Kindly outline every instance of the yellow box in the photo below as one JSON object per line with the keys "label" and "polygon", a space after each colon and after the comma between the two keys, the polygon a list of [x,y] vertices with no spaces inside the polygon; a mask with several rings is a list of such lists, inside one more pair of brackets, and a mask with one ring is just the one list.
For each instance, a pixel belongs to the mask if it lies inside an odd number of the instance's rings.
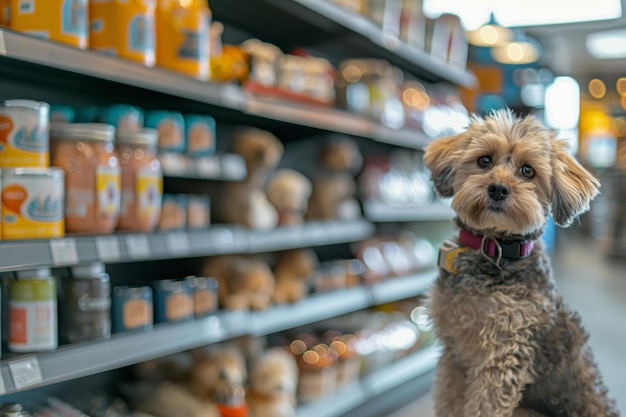
{"label": "yellow box", "polygon": [[84,49],[88,44],[88,0],[10,0],[11,7],[10,12],[10,24],[13,29],[40,37],[65,43]]}
{"label": "yellow box", "polygon": [[139,62],[150,67],[155,64],[155,13],[157,0],[90,0],[89,6],[90,28],[90,38],[89,42],[91,48],[111,55],[115,55]]}

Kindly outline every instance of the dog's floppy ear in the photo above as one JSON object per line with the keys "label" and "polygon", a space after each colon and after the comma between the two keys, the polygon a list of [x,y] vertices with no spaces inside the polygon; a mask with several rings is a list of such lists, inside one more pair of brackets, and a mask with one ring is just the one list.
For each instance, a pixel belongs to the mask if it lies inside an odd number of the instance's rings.
{"label": "dog's floppy ear", "polygon": [[440,138],[434,140],[425,147],[424,160],[427,168],[431,171],[431,177],[436,190],[441,197],[450,197],[454,195],[453,185],[456,162],[456,155],[460,148],[460,143],[463,139],[462,134],[451,137]]}
{"label": "dog's floppy ear", "polygon": [[566,142],[553,139],[551,142],[551,155],[553,172],[552,181],[552,213],[555,223],[560,226],[565,227],[569,226],[579,215],[589,210],[590,203],[599,192],[600,183],[568,153]]}

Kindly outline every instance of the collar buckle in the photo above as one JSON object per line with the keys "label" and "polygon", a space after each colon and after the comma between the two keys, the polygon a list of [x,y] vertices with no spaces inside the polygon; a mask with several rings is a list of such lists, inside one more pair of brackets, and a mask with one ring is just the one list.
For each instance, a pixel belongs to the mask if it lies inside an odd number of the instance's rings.
{"label": "collar buckle", "polygon": [[[480,253],[497,267],[500,269],[503,269],[500,265],[503,255],[503,251],[502,247],[500,243],[497,239],[492,239],[483,235],[480,247]],[[495,260],[488,253],[485,248],[485,243],[489,242],[489,241],[493,242],[496,248],[497,256]]]}

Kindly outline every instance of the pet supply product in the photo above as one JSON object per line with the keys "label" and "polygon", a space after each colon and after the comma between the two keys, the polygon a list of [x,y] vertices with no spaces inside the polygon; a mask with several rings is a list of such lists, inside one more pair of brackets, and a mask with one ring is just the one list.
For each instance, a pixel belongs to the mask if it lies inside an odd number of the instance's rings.
{"label": "pet supply product", "polygon": [[152,289],[148,286],[139,287],[121,286],[113,288],[112,305],[112,329],[114,333],[135,330],[144,330],[152,328],[153,324],[153,294]]}
{"label": "pet supply product", "polygon": [[217,279],[206,277],[200,277],[190,276],[185,279],[192,291],[193,295],[193,300],[194,314],[196,318],[201,318],[217,310],[218,306]]}
{"label": "pet supply product", "polygon": [[116,226],[120,211],[121,170],[113,142],[115,131],[114,126],[103,124],[55,124],[51,130],[51,164],[65,170],[66,180],[65,188],[66,202],[65,213],[67,232],[84,233],[110,233]]}
{"label": "pet supply product", "polygon": [[324,344],[319,344],[304,352],[297,360],[299,371],[297,395],[299,403],[309,403],[320,399],[335,391],[337,384],[337,371],[334,365],[337,359],[337,353]]}
{"label": "pet supply product", "polygon": [[137,132],[143,128],[144,118],[142,110],[136,107],[124,104],[117,104],[100,110],[100,122],[114,126],[117,132]]}
{"label": "pet supply product", "polygon": [[169,322],[186,320],[194,318],[194,313],[193,292],[187,281],[164,280],[154,282],[154,291],[155,323]]}
{"label": "pet supply product", "polygon": [[156,61],[158,66],[182,73],[195,78],[206,81],[210,77],[209,56],[209,29],[211,17],[211,13],[205,0],[158,0],[156,12],[156,30],[157,36]]}
{"label": "pet supply product", "polygon": [[185,148],[185,124],[184,119],[181,113],[170,111],[159,110],[147,112],[145,121],[146,127],[153,128],[158,130],[158,147],[159,151],[178,152],[183,152]]}
{"label": "pet supply product", "polygon": [[60,105],[52,104],[50,107],[50,123],[57,123],[59,122],[64,123],[72,123],[76,121],[76,109],[70,106],[64,105]]}
{"label": "pet supply product", "polygon": [[49,164],[49,113],[50,107],[47,103],[29,100],[6,100],[0,110],[0,168],[27,167],[47,168]]}
{"label": "pet supply product", "polygon": [[185,125],[186,129],[185,133],[186,143],[185,149],[187,154],[191,156],[205,156],[215,153],[216,141],[216,128],[215,119],[209,116],[199,115],[185,115]]}
{"label": "pet supply product", "polygon": [[10,23],[12,29],[45,39],[49,39],[67,44],[83,49],[88,46],[88,0],[11,0]]}
{"label": "pet supply product", "polygon": [[2,235],[4,239],[32,239],[55,238],[64,237],[64,174],[62,170],[54,168],[17,168],[2,170]]}
{"label": "pet supply product", "polygon": [[180,194],[165,194],[163,197],[163,202],[159,224],[159,231],[181,230],[186,228],[187,206],[187,196]]}
{"label": "pet supply product", "polygon": [[138,132],[118,132],[116,139],[118,153],[122,170],[121,214],[117,228],[121,230],[144,232],[152,232],[158,223],[161,212],[163,177],[159,161],[156,157],[156,146],[158,139],[158,132],[153,129],[144,129]]}
{"label": "pet supply product", "polygon": [[17,271],[17,279],[11,281],[9,295],[9,335],[8,348],[13,352],[27,352],[48,351],[56,349],[58,345],[57,330],[57,308],[56,285],[49,268],[41,268],[33,270]]}
{"label": "pet supply product", "polygon": [[187,210],[187,227],[190,229],[205,229],[209,227],[210,223],[210,198],[206,195],[188,195]]}
{"label": "pet supply product", "polygon": [[96,339],[108,339],[111,334],[111,292],[109,275],[105,271],[104,263],[94,263],[92,264],[75,266],[71,268],[71,277],[63,280],[63,301],[65,336],[70,343]]}
{"label": "pet supply product", "polygon": [[110,0],[104,2],[100,0],[90,0],[89,10],[90,24],[90,47],[101,52],[111,55],[115,55],[139,62],[150,67],[155,64],[155,12],[157,0]]}

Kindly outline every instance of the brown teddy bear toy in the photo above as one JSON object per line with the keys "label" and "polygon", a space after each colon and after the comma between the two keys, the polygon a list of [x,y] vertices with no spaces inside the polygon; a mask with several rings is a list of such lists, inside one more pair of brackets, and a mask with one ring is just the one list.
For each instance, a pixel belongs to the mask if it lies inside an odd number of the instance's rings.
{"label": "brown teddy bear toy", "polygon": [[301,224],[307,209],[307,205],[311,194],[312,183],[305,176],[294,170],[288,169],[281,169],[272,177],[267,186],[267,195],[270,202],[277,210],[279,218],[278,225],[290,226]]}
{"label": "brown teddy bear toy", "polygon": [[274,278],[271,270],[265,262],[253,258],[229,255],[216,257],[209,260],[203,268],[204,276],[215,277],[218,281],[218,296],[221,307],[228,309],[238,309],[261,310],[267,309],[271,305],[275,284]]}
{"label": "brown teddy bear toy", "polygon": [[246,177],[241,181],[226,183],[219,197],[214,200],[215,219],[219,222],[238,224],[249,228],[266,230],[274,228],[278,222],[278,213],[272,204],[268,201],[265,190],[266,181],[268,176],[275,168],[281,159],[284,148],[282,144],[274,135],[269,132],[254,128],[247,128],[234,136],[232,140],[232,150],[243,158],[247,171]]}
{"label": "brown teddy bear toy", "polygon": [[360,216],[360,207],[355,199],[356,187],[354,176],[360,170],[362,163],[362,156],[355,142],[347,138],[343,138],[329,143],[321,150],[318,158],[322,171],[313,181],[313,187],[306,218],[311,219],[331,220],[339,218],[344,219],[354,218]]}
{"label": "brown teddy bear toy", "polygon": [[310,249],[297,249],[279,253],[273,269],[276,284],[273,298],[275,304],[295,303],[303,298],[307,293],[307,281],[310,279],[317,268],[318,260],[314,251]]}
{"label": "brown teddy bear toy", "polygon": [[249,388],[247,395],[247,401],[250,412],[250,417],[291,417],[295,415],[296,399],[295,395],[298,382],[298,369],[294,358],[284,350],[278,348],[274,348],[267,351],[254,367],[250,375]]}

